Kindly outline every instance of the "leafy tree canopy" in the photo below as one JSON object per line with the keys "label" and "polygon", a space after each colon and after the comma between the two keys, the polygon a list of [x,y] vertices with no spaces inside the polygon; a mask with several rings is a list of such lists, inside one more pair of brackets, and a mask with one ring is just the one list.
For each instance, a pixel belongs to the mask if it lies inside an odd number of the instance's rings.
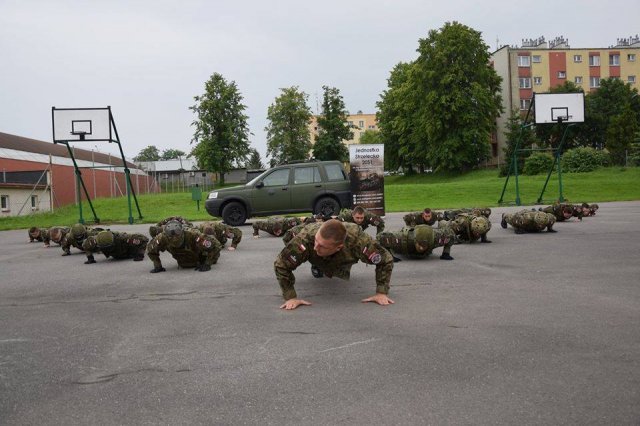
{"label": "leafy tree canopy", "polygon": [[268,108],[267,117],[269,123],[265,128],[267,135],[267,155],[272,157],[272,161],[276,164],[294,160],[303,160],[308,158],[311,147],[311,140],[308,126],[312,116],[311,111],[307,103],[308,95],[300,91],[297,86],[281,89],[281,93]]}
{"label": "leafy tree canopy", "polygon": [[337,160],[345,162],[348,161],[348,149],[342,140],[348,140],[353,138],[353,134],[347,122],[348,112],[338,89],[333,87],[323,86],[324,91],[323,96],[322,110],[321,114],[318,118],[318,132],[313,149],[314,157],[319,160]]}
{"label": "leafy tree canopy", "polygon": [[164,149],[160,158],[162,160],[170,160],[175,159],[182,158],[186,156],[186,153],[178,149],[166,149],[165,151]]}
{"label": "leafy tree canopy", "polygon": [[249,137],[248,118],[244,113],[246,107],[242,102],[243,98],[238,89],[235,82],[227,82],[221,74],[214,73],[205,84],[204,94],[193,97],[196,103],[190,108],[196,115],[196,119],[191,123],[195,130],[192,142],[196,144],[190,153],[197,159],[199,165],[206,170],[220,173],[222,185],[224,182],[224,174],[237,165],[246,161],[249,154]]}
{"label": "leafy tree canopy", "polygon": [[157,161],[161,159],[159,151],[157,147],[153,145],[146,147],[139,152],[138,155],[133,158],[134,161],[141,162]]}
{"label": "leafy tree canopy", "polygon": [[248,169],[263,169],[264,165],[261,160],[261,157],[259,153],[256,149],[252,148],[250,151],[251,151],[249,158],[245,166]]}

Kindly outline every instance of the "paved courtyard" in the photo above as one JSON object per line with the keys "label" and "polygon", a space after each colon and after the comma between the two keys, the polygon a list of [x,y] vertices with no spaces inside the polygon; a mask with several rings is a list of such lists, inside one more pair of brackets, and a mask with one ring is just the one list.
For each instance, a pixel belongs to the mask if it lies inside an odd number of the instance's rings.
{"label": "paved courtyard", "polygon": [[[296,270],[298,294],[314,304],[291,311],[279,310],[282,299],[273,271],[273,259],[283,246],[281,240],[266,235],[255,241],[248,226],[237,252],[224,251],[210,272],[180,270],[168,253],[161,256],[167,272],[150,275],[151,262],[113,261],[97,255],[98,264],[84,265],[84,254],[62,257],[59,247],[44,249],[41,243],[28,244],[26,230],[0,232],[0,425],[167,424],[394,424],[550,424],[640,424],[640,202],[601,203],[597,216],[555,225],[558,232],[519,235],[500,227],[500,213],[518,208],[494,208],[489,244],[455,245],[451,251],[454,261],[439,261],[440,248],[427,260],[405,260],[394,265],[390,297],[397,303],[384,307],[359,302],[375,292],[374,267],[356,264],[350,281],[312,277],[307,264]],[[400,212],[387,215],[387,229],[398,229],[403,222]],[[147,232],[148,225],[117,225],[114,230]]]}

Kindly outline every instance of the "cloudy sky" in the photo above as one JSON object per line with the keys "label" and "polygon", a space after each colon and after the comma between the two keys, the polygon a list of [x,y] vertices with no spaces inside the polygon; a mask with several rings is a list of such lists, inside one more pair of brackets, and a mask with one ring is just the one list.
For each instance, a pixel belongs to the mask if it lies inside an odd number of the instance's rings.
{"label": "cloudy sky", "polygon": [[[545,36],[548,41],[562,34],[573,48],[609,47],[618,39],[640,33],[640,1],[540,0],[526,3],[513,1],[409,0],[385,1],[256,1],[230,0],[136,1],[0,0],[0,131],[51,142],[51,107],[111,107],[126,156],[133,157],[147,145],[191,151],[193,96],[203,93],[205,81],[215,72],[236,83],[244,98],[254,145],[264,158],[266,151],[265,131],[267,108],[279,94],[280,88],[296,85],[310,96],[308,102],[314,112],[324,84],[339,88],[350,111],[372,113],[394,64],[415,59],[418,40],[454,19],[479,31],[492,52],[498,44],[520,45],[522,39]],[[103,152],[116,152],[113,145],[102,143],[96,147]]]}

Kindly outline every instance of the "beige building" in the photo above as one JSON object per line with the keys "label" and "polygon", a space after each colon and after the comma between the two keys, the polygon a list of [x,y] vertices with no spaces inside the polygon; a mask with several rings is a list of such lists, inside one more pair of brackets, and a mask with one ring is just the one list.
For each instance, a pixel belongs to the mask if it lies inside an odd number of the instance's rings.
{"label": "beige building", "polygon": [[506,144],[505,131],[509,116],[514,109],[518,109],[524,114],[528,109],[534,93],[547,93],[552,88],[570,81],[583,88],[585,93],[597,90],[603,78],[618,78],[636,88],[640,88],[638,81],[640,74],[640,37],[636,36],[617,40],[615,45],[608,48],[571,48],[567,40],[560,36],[548,42],[543,38],[523,40],[521,47],[504,46],[491,54],[491,62],[498,75],[503,79],[501,88],[502,92],[504,113],[497,119],[498,130],[492,142],[492,165],[498,165],[505,162],[503,150]]}
{"label": "beige building", "polygon": [[[376,114],[363,114],[360,110],[358,113],[347,117],[347,123],[352,127],[353,137],[352,139],[342,141],[347,145],[356,144],[360,143],[360,138],[366,130],[379,130],[377,125]],[[318,134],[317,116],[312,116],[312,120],[309,126],[309,128],[311,135],[311,139],[312,145],[315,141],[315,138]]]}

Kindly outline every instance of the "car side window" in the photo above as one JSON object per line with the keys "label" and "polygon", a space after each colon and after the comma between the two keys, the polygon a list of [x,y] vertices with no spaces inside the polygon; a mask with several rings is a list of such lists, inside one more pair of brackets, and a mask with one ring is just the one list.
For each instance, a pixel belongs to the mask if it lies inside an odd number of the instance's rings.
{"label": "car side window", "polygon": [[319,169],[316,165],[315,167],[298,167],[294,169],[294,184],[304,184],[317,183],[321,182],[321,178]]}
{"label": "car side window", "polygon": [[345,176],[341,166],[337,164],[329,164],[325,166],[326,174],[327,172],[327,177],[329,181],[339,181],[346,180],[346,176]]}
{"label": "car side window", "polygon": [[281,186],[288,185],[289,181],[289,168],[281,169],[275,171],[267,176],[263,180],[264,186],[268,187],[271,186]]}

